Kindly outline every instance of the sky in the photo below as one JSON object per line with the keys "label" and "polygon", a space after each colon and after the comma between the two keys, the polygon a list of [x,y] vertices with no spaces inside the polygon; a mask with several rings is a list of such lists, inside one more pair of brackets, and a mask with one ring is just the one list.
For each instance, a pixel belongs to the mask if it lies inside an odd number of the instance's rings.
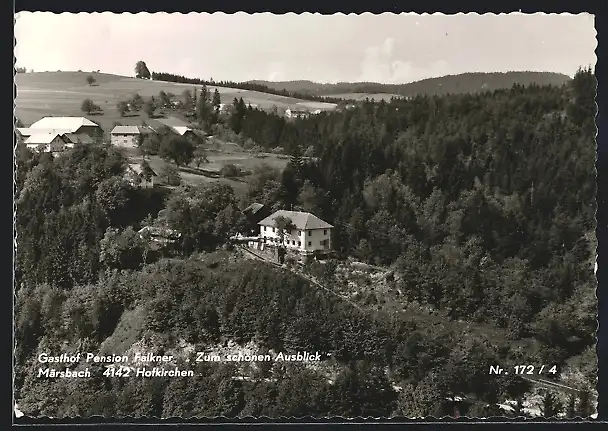
{"label": "sky", "polygon": [[55,14],[43,12],[21,12],[16,16],[15,27],[17,66],[38,71],[97,71],[133,76],[135,63],[143,59],[151,71],[174,73],[188,77],[232,81],[262,80],[283,81],[304,79],[324,83],[365,81],[385,83],[405,83],[432,77],[471,72],[540,71],[559,72],[572,76],[579,67],[595,66],[596,33],[593,14],[549,14],[468,14],[448,15],[438,14],[324,15],[307,13],[299,15],[198,13],[184,14],[111,14]]}

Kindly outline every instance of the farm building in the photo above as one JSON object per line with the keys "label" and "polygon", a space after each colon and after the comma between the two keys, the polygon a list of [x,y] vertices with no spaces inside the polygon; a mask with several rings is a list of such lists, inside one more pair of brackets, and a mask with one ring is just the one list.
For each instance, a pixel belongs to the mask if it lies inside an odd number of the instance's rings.
{"label": "farm building", "polygon": [[74,133],[67,133],[62,136],[66,142],[66,147],[73,148],[75,144],[92,144],[96,141],[87,134],[81,133],[80,134]]}
{"label": "farm building", "polygon": [[[19,141],[24,141],[33,134],[37,133],[35,129],[25,128],[16,128],[15,130]],[[40,133],[40,131],[37,132]]]}
{"label": "farm building", "polygon": [[62,151],[66,149],[66,142],[62,134],[56,133],[46,133],[42,133],[32,134],[24,141],[28,149],[36,151],[45,152],[58,152]]}
{"label": "farm building", "polygon": [[170,127],[171,130],[177,134],[188,139],[196,144],[203,142],[207,135],[201,130],[196,129],[192,129],[188,127],[180,126],[176,126],[174,127]]}
{"label": "farm building", "polygon": [[125,177],[130,184],[134,186],[139,187],[147,188],[154,187],[154,178],[158,176],[155,171],[149,166],[145,167],[138,163],[133,164],[129,164],[127,168],[126,176]]}
{"label": "farm building", "polygon": [[137,148],[139,145],[144,135],[148,131],[144,131],[141,126],[115,126],[111,133],[111,144],[115,146],[127,148]]}
{"label": "farm building", "polygon": [[139,236],[143,239],[147,241],[153,250],[156,250],[170,247],[176,243],[181,237],[181,233],[167,227],[155,226],[146,226],[138,231]]}
{"label": "farm building", "polygon": [[27,133],[31,135],[35,133],[79,134],[86,134],[95,140],[103,137],[103,131],[99,125],[83,117],[45,117],[34,123],[26,130],[19,130],[20,134]]}
{"label": "farm building", "polygon": [[287,108],[285,112],[285,116],[288,118],[306,118],[310,116],[310,111],[307,110],[302,108]]}
{"label": "farm building", "polygon": [[255,233],[258,229],[257,227],[259,222],[270,215],[271,211],[268,206],[258,203],[253,203],[245,208],[242,212],[246,218],[248,223],[248,229],[252,232],[250,233]]}
{"label": "farm building", "polygon": [[157,121],[167,127],[172,132],[180,136],[186,137],[192,141],[196,144],[200,143],[205,139],[206,135],[202,130],[195,129],[191,128],[188,124],[175,117],[169,117],[164,119],[158,119]]}
{"label": "farm building", "polygon": [[288,249],[301,252],[307,252],[330,251],[332,246],[331,237],[333,226],[310,213],[293,211],[279,210],[259,222],[260,230],[260,238],[265,242],[272,245],[280,245],[279,230],[276,225],[276,217],[284,217],[291,220],[295,228],[285,233],[283,245]]}

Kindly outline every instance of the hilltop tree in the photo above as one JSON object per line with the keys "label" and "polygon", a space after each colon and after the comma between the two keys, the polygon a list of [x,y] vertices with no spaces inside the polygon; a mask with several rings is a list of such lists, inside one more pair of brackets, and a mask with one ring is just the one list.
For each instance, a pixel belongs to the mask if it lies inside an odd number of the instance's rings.
{"label": "hilltop tree", "polygon": [[138,61],[135,66],[135,70],[136,78],[143,79],[151,79],[151,75],[149,70],[145,62],[143,61]]}
{"label": "hilltop tree", "polygon": [[182,96],[184,100],[183,104],[183,108],[186,110],[191,110],[193,107],[193,98],[192,94],[189,89],[188,91],[187,89],[182,92]]}
{"label": "hilltop tree", "polygon": [[183,165],[187,165],[194,159],[194,146],[191,141],[180,136],[173,136],[163,139],[160,145],[159,154],[160,157],[166,160],[171,160],[178,166]]}
{"label": "hilltop tree", "polygon": [[145,102],[143,106],[143,109],[147,116],[151,119],[154,114],[155,108],[153,100],[150,99]]}
{"label": "hilltop tree", "polygon": [[210,126],[210,117],[213,111],[213,107],[210,101],[210,94],[206,86],[204,84],[202,87],[196,103],[196,115],[199,123],[204,124],[208,127]]}
{"label": "hilltop tree", "polygon": [[233,102],[233,110],[229,122],[230,127],[235,133],[239,134],[243,128],[243,124],[245,116],[247,109],[244,102],[242,98],[239,99],[235,98]]}
{"label": "hilltop tree", "polygon": [[94,75],[88,75],[86,78],[88,84],[91,86],[96,82],[96,79],[92,76]]}
{"label": "hilltop tree", "polygon": [[161,106],[165,107],[164,106],[170,105],[171,101],[171,99],[169,95],[165,92],[161,90],[159,93],[159,97],[161,105]]}
{"label": "hilltop tree", "polygon": [[119,113],[122,118],[128,110],[128,106],[127,102],[123,101],[119,101],[117,104],[117,110]]}
{"label": "hilltop tree", "polygon": [[81,105],[81,111],[86,112],[84,113],[90,114],[98,109],[98,108],[91,99],[84,99]]}
{"label": "hilltop tree", "polygon": [[221,96],[217,88],[216,88],[213,95],[212,104],[216,112],[220,110],[219,109],[221,104]]}
{"label": "hilltop tree", "polygon": [[239,177],[241,173],[240,168],[236,165],[232,163],[227,163],[229,164],[226,164],[221,168],[219,173],[222,177],[229,178],[234,178]]}
{"label": "hilltop tree", "polygon": [[143,98],[137,93],[135,93],[132,98],[131,103],[132,106],[137,110],[141,109],[142,105],[143,107],[144,102]]}

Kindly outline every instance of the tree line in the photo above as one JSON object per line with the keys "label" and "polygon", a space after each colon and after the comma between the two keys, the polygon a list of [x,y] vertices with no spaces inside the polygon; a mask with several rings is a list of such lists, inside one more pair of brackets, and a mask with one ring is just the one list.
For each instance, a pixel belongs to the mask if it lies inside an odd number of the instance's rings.
{"label": "tree line", "polygon": [[218,81],[195,78],[189,78],[179,75],[161,72],[152,72],[151,76],[154,80],[201,85],[214,86],[254,91],[294,98],[298,99],[330,103],[344,103],[343,99],[328,97],[317,96],[305,93],[293,92],[271,88],[265,85],[251,82]]}

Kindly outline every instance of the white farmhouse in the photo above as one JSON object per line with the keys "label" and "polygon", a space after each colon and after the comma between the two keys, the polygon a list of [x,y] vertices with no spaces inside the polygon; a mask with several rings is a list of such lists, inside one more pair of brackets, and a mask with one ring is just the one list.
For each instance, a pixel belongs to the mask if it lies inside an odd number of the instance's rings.
{"label": "white farmhouse", "polygon": [[268,244],[276,245],[280,245],[279,231],[274,220],[278,217],[284,217],[290,219],[296,228],[284,234],[284,244],[286,248],[296,251],[305,252],[330,251],[332,246],[331,237],[333,226],[310,213],[293,211],[279,210],[264,219],[258,223],[260,227],[260,238]]}
{"label": "white farmhouse", "polygon": [[127,148],[137,148],[143,136],[143,131],[141,127],[137,126],[124,126],[116,126],[112,129],[111,134],[111,144],[115,146]]}
{"label": "white farmhouse", "polygon": [[37,133],[31,135],[24,141],[28,149],[41,152],[60,152],[67,149],[66,142],[61,134],[55,132],[53,133]]}
{"label": "white farmhouse", "polygon": [[95,139],[100,139],[103,135],[103,131],[99,125],[83,117],[45,117],[34,123],[28,128],[21,128],[17,129],[22,137],[26,138],[35,134],[51,133],[64,134],[86,134]]}
{"label": "white farmhouse", "polygon": [[306,109],[302,108],[287,108],[285,112],[285,116],[288,118],[306,118],[310,116],[310,112]]}

